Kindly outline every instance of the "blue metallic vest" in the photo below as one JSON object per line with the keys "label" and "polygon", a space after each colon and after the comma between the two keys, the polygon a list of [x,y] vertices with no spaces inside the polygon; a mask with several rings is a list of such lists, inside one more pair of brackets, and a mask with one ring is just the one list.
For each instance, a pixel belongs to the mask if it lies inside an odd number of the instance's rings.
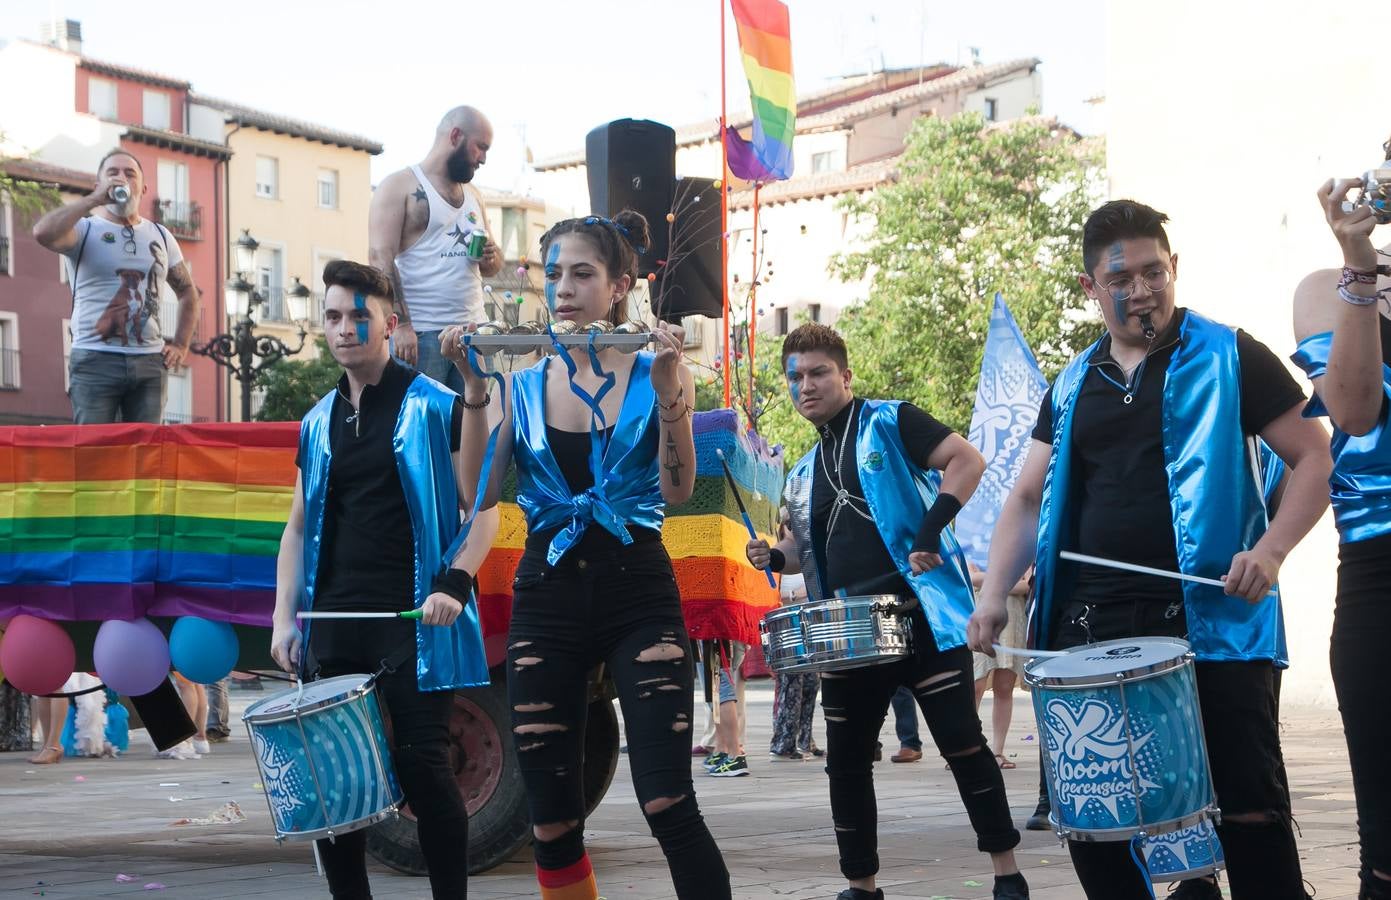
{"label": "blue metallic vest", "polygon": [[[885,545],[898,570],[918,598],[941,651],[964,645],[966,641],[966,625],[975,603],[964,556],[950,526],[941,531],[942,566],[921,575],[914,575],[907,560],[925,513],[937,497],[937,478],[915,465],[902,445],[898,423],[899,401],[866,400],[860,412],[855,452],[858,474],[869,510]],[[811,517],[814,468],[820,444],[795,464],[786,481],[785,494],[792,532],[796,537],[809,599],[824,599],[822,559],[813,546]]]}
{"label": "blue metallic vest", "polygon": [[[1226,572],[1234,555],[1253,546],[1267,528],[1267,515],[1254,447],[1242,433],[1240,419],[1240,375],[1235,330],[1188,311],[1181,326],[1179,341],[1166,371],[1162,405],[1162,435],[1179,567],[1182,573],[1214,578]],[[1032,646],[1048,648],[1055,617],[1071,591],[1070,566],[1060,570],[1058,552],[1069,547],[1075,533],[1075,512],[1069,504],[1073,494],[1072,432],[1075,404],[1091,357],[1100,346],[1100,340],[1074,360],[1060,374],[1052,387],[1053,441],[1040,507],[1036,562],[1035,600],[1031,612]],[[1184,581],[1183,588],[1189,640],[1198,658],[1206,661],[1283,660],[1279,596],[1271,595],[1254,604],[1224,594],[1221,588]]]}
{"label": "blue metallic vest", "polygon": [[[420,608],[428,597],[435,577],[453,557],[460,528],[458,496],[451,456],[450,423],[456,394],[425,376],[417,376],[408,385],[392,438],[396,465],[412,523],[415,547],[414,608]],[[417,681],[420,690],[441,690],[488,685],[489,679],[476,600],[471,599],[451,627],[416,625]],[[325,396],[301,421],[300,447],[306,523],[303,557],[305,584],[304,610],[312,609],[320,555],[332,453],[329,421],[336,391]],[[307,653],[309,627],[305,628],[304,646]]]}
{"label": "blue metallic vest", "polygon": [[[1351,436],[1334,425],[1331,449],[1334,466],[1330,480],[1332,505],[1341,543],[1353,543],[1391,533],[1391,432],[1383,405],[1383,412],[1373,430],[1363,436]],[[1325,376],[1333,339],[1331,331],[1310,336],[1300,343],[1292,359],[1311,379]],[[1306,407],[1304,414],[1309,417],[1328,416],[1327,408],[1316,394]],[[1391,396],[1391,367],[1382,365],[1384,395]]]}
{"label": "blue metallic vest", "polygon": [[573,496],[547,440],[545,424],[545,374],[549,358],[513,376],[514,459],[517,467],[517,499],[531,533],[562,528],[549,545],[547,559],[552,567],[580,539],[590,525],[596,522],[627,545],[633,541],[628,524],[660,530],[664,520],[665,502],[662,496],[658,460],[658,436],[656,396],[649,380],[653,354],[643,350],[636,355],[618,419],[602,455],[602,471],[594,471],[594,486]]}

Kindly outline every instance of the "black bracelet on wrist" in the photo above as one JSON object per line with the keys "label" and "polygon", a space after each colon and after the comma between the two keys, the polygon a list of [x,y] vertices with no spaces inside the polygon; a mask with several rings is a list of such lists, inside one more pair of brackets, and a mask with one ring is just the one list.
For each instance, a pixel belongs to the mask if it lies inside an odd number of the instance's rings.
{"label": "black bracelet on wrist", "polygon": [[940,553],[940,533],[951,521],[963,506],[956,497],[948,493],[939,493],[935,501],[925,514],[914,542],[912,552],[922,552]]}
{"label": "black bracelet on wrist", "polygon": [[769,550],[770,559],[768,568],[775,572],[782,572],[786,565],[786,559],[785,554],[779,549],[774,547]]}
{"label": "black bracelet on wrist", "polygon": [[481,410],[485,408],[490,404],[491,398],[491,393],[485,393],[485,397],[483,401],[476,404],[471,403],[462,395],[459,396],[462,404],[466,409],[473,410]]}
{"label": "black bracelet on wrist", "polygon": [[465,570],[451,567],[438,574],[432,583],[431,593],[444,593],[462,604],[467,605],[473,593],[474,585],[474,578]]}

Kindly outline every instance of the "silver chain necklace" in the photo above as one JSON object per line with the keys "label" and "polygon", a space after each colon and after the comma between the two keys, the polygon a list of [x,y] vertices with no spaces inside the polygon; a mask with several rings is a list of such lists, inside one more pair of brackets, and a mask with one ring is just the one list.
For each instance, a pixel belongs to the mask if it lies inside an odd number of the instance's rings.
{"label": "silver chain necklace", "polygon": [[[835,455],[835,470],[834,475],[827,466],[825,447],[818,453],[824,473],[829,484],[836,489],[836,495],[826,527],[826,553],[829,554],[829,543],[843,509],[848,508],[867,521],[874,522],[868,510],[865,498],[852,494],[845,488],[841,476],[844,456],[849,443],[847,436],[857,421],[858,408],[852,398],[851,404],[852,408],[844,433],[836,442],[831,452]],[[828,424],[825,428],[826,437],[836,439]],[[865,504],[864,508],[857,504]]]}

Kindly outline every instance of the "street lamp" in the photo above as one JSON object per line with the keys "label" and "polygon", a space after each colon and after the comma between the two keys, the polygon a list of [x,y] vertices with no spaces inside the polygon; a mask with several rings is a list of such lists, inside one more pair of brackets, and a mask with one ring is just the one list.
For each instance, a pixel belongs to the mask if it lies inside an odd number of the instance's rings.
{"label": "street lamp", "polygon": [[255,271],[255,256],[259,243],[244,229],[234,246],[237,270],[225,285],[227,312],[237,319],[230,333],[219,334],[202,344],[191,346],[191,352],[210,358],[216,363],[230,370],[241,384],[241,420],[251,421],[251,396],[253,385],[262,370],[280,360],[300,352],[305,345],[309,291],[296,276],[287,297],[292,319],[299,328],[298,343],[293,349],[274,336],[256,335],[252,313],[267,299],[246,276]]}

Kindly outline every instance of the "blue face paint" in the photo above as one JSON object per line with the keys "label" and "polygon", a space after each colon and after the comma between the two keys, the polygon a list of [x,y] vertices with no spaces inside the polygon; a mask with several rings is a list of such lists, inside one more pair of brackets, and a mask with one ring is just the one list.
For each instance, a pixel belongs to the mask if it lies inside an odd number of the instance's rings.
{"label": "blue face paint", "polygon": [[[356,323],[356,330],[358,338],[360,344],[364,345],[368,342],[369,334],[369,321],[359,318]],[[363,293],[354,292],[354,303],[357,310],[364,312],[366,311],[367,297]]]}
{"label": "blue face paint", "polygon": [[[1125,270],[1125,253],[1123,243],[1118,241],[1111,245],[1108,252],[1107,268],[1109,273],[1116,273]],[[1112,297],[1113,309],[1117,323],[1123,326],[1127,318],[1127,306],[1128,300],[1117,300]],[[1103,288],[1108,291],[1106,296],[1110,297],[1109,288]]]}
{"label": "blue face paint", "polygon": [[552,275],[556,274],[557,262],[560,252],[559,240],[558,239],[549,246],[544,269],[545,285],[544,292],[548,308],[553,315],[557,305],[556,297],[558,280],[552,280]]}
{"label": "blue face paint", "polygon": [[800,405],[800,384],[798,380],[797,367],[798,357],[796,353],[789,355],[786,363],[787,369],[786,373],[789,385],[789,391],[795,406]]}

